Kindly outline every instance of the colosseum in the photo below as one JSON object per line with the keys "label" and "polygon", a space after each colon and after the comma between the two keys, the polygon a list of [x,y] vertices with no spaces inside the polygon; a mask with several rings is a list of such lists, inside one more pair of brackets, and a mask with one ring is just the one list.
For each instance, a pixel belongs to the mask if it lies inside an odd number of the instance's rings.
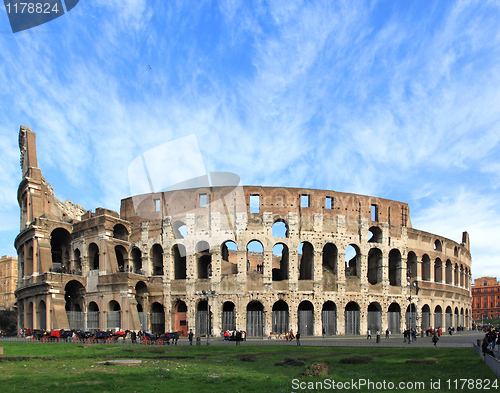
{"label": "colosseum", "polygon": [[37,166],[36,135],[29,127],[21,126],[19,136],[22,176],[17,195],[21,213],[21,230],[15,241],[19,261],[17,299],[19,326],[34,329],[141,329],[156,332],[193,330],[195,334],[219,336],[226,330],[244,330],[248,337],[266,337],[292,330],[306,336],[365,334],[368,329],[400,333],[409,326],[424,330],[433,327],[471,327],[471,261],[469,235],[464,231],[461,244],[438,235],[412,228],[408,204],[386,199],[327,190],[276,187],[216,185],[148,193],[121,200],[120,214],[103,208],[88,211],[70,201],[59,201]]}

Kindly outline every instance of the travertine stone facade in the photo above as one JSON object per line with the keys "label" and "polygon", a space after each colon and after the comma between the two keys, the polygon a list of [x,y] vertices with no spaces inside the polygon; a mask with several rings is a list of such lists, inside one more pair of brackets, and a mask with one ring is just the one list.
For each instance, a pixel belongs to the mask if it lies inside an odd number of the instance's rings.
{"label": "travertine stone facade", "polygon": [[[469,327],[471,322],[471,260],[468,234],[464,231],[461,243],[412,228],[408,204],[381,198],[323,190],[252,186],[242,187],[242,198],[231,200],[234,191],[229,187],[193,188],[122,199],[120,214],[99,207],[94,214],[67,202],[64,207],[55,199],[36,164],[35,135],[28,127],[21,127],[20,136],[23,176],[18,195],[21,212],[21,231],[15,242],[19,258],[19,287],[17,291],[20,325],[33,328],[114,328],[188,332],[191,327],[198,334],[221,334],[223,330],[244,329],[249,336],[261,336],[293,330],[303,335],[364,334],[368,328],[399,333],[408,326],[420,328],[459,326]],[[224,209],[212,209],[221,200]]]}

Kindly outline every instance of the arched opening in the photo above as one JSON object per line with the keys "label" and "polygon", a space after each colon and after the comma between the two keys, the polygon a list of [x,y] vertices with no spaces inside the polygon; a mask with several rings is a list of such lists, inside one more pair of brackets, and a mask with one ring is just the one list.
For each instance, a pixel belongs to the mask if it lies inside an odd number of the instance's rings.
{"label": "arched opening", "polygon": [[110,329],[116,331],[116,330],[120,330],[121,326],[121,309],[120,305],[117,301],[113,300],[112,300],[108,303],[107,320],[107,329]]}
{"label": "arched opening", "polygon": [[173,230],[175,239],[186,239],[187,237],[187,228],[184,222],[180,221],[175,221],[173,224]]}
{"label": "arched opening", "polygon": [[184,245],[179,244],[175,244],[172,248],[172,252],[174,261],[174,275],[175,279],[186,279],[186,250]]}
{"label": "arched opening", "polygon": [[439,305],[435,307],[434,314],[434,328],[436,329],[441,328],[442,324],[442,309]]}
{"label": "arched opening", "polygon": [[408,254],[407,261],[407,276],[408,278],[408,274],[411,278],[416,279],[417,277],[417,258],[416,254],[412,251],[411,250]]}
{"label": "arched opening", "polygon": [[258,301],[251,301],[247,306],[247,322],[246,331],[248,337],[263,337],[263,305]]}
{"label": "arched opening", "polygon": [[460,316],[460,328],[463,328],[465,325],[464,313],[464,309],[462,308],[461,307]]}
{"label": "arched opening", "polygon": [[289,251],[287,246],[282,243],[277,243],[273,248],[272,277],[272,281],[279,281],[288,280],[289,264]]}
{"label": "arched opening", "polygon": [[376,302],[372,302],[374,303],[370,303],[368,307],[367,314],[368,329],[370,329],[372,334],[376,334],[376,331],[382,332],[382,310],[380,304]]}
{"label": "arched opening", "polygon": [[161,334],[165,333],[165,314],[163,305],[155,301],[151,306],[151,332],[157,334]]}
{"label": "arched opening", "polygon": [[378,284],[376,283],[382,282],[382,274],[383,274],[382,270],[383,262],[382,255],[382,251],[377,248],[371,248],[368,254],[368,267],[367,274],[368,282],[373,285]]}
{"label": "arched opening", "polygon": [[460,265],[460,286],[463,287],[464,287],[464,269],[463,265]]}
{"label": "arched opening", "polygon": [[123,246],[119,245],[115,247],[115,254],[117,262],[119,272],[124,272],[129,270],[125,268],[126,261],[128,261],[127,255],[127,251]]}
{"label": "arched opening", "polygon": [[137,309],[142,330],[149,330],[149,324],[148,313],[144,311],[144,305],[147,305],[148,289],[146,283],[143,281],[138,281],[135,286],[135,299],[137,303]]}
{"label": "arched opening", "polygon": [[430,257],[426,254],[425,253],[422,257],[422,280],[426,281],[430,281],[431,279],[431,264]]}
{"label": "arched opening", "polygon": [[159,276],[163,275],[163,248],[158,244],[154,244],[151,251],[153,260],[153,275],[155,275]]}
{"label": "arched opening", "polygon": [[389,306],[388,311],[388,329],[391,334],[399,334],[401,331],[400,320],[401,322],[401,309],[399,304],[394,302]]}
{"label": "arched opening", "polygon": [[289,236],[289,231],[288,226],[285,220],[281,219],[277,219],[279,220],[276,220],[272,227],[272,236],[275,237],[279,237],[288,238]]}
{"label": "arched opening", "polygon": [[323,304],[322,313],[322,334],[330,336],[332,335],[336,335],[337,325],[337,307],[332,301],[328,301]]}
{"label": "arched opening", "polygon": [[222,312],[222,319],[221,323],[222,329],[223,332],[236,330],[235,307],[234,303],[230,302],[224,302]]}
{"label": "arched opening", "polygon": [[455,286],[459,286],[460,284],[460,270],[458,264],[455,264],[454,267],[454,282],[453,282]]}
{"label": "arched opening", "polygon": [[459,256],[459,251],[457,246],[455,246],[454,249],[454,256],[458,258]]}
{"label": "arched opening", "polygon": [[427,304],[422,307],[422,320],[421,327],[423,331],[425,331],[431,328],[431,319],[430,308]]}
{"label": "arched opening", "polygon": [[93,301],[89,303],[87,313],[87,327],[90,331],[94,332],[94,331],[99,329],[100,327],[99,309],[98,305],[94,302]]}
{"label": "arched opening", "polygon": [[74,261],[74,273],[80,275],[82,274],[82,262],[81,253],[79,249],[75,249],[73,253]]}
{"label": "arched opening", "polygon": [[132,268],[134,273],[138,274],[142,274],[142,253],[139,248],[135,247],[133,247],[131,252]]}
{"label": "arched opening", "polygon": [[272,309],[272,333],[280,334],[284,334],[288,332],[289,322],[289,308],[287,303],[282,300],[278,300],[280,301],[275,302]]}
{"label": "arched opening", "polygon": [[382,243],[382,230],[378,227],[374,226],[369,228],[368,237],[368,242],[373,243]]}
{"label": "arched opening", "polygon": [[98,270],[99,268],[99,249],[96,243],[90,243],[89,247],[88,248],[88,252],[89,260],[90,270]]}
{"label": "arched opening", "polygon": [[210,251],[210,247],[207,241],[201,241],[197,243],[196,248],[197,272],[197,277],[200,279],[208,279],[212,274],[212,257]]}
{"label": "arched opening", "polygon": [[338,251],[335,245],[331,243],[327,243],[323,248],[323,259],[322,264],[324,273],[329,272],[334,275],[337,275],[337,269]]}
{"label": "arched opening", "polygon": [[300,259],[299,268],[299,280],[314,280],[314,249],[311,243],[307,242],[303,242],[298,246],[299,261]]}
{"label": "arched opening", "polygon": [[310,336],[314,335],[314,309],[313,304],[309,301],[303,301],[299,304],[298,311],[298,332],[303,336]]}
{"label": "arched opening", "polygon": [[454,311],[454,318],[452,328],[456,330],[459,325],[459,311],[457,306]]}
{"label": "arched opening", "polygon": [[406,314],[406,325],[408,329],[416,329],[417,325],[416,320],[417,322],[417,311],[416,307],[414,303],[412,303],[407,307]]}
{"label": "arched opening", "polygon": [[29,302],[28,307],[26,313],[26,327],[31,329],[32,331],[33,329],[33,322],[34,306],[33,302]]}
{"label": "arched opening", "polygon": [[46,314],[46,305],[45,301],[41,300],[38,306],[37,315],[37,320],[39,329],[44,330],[48,329],[47,328],[46,319],[47,321]]}
{"label": "arched opening", "polygon": [[434,250],[439,251],[441,252],[442,250],[442,245],[440,240],[438,239],[437,239],[434,244]]}
{"label": "arched opening", "polygon": [[222,259],[221,264],[221,273],[224,277],[224,275],[238,274],[238,248],[235,242],[231,241],[227,241],[222,244],[221,249],[221,255]]}
{"label": "arched opening", "polygon": [[401,255],[400,251],[396,249],[392,249],[389,254],[389,282],[391,286],[401,286],[401,269],[402,271]]}
{"label": "arched opening", "polygon": [[129,234],[127,229],[124,225],[120,224],[116,224],[113,229],[113,238],[120,240],[126,241],[128,240],[128,236]]}
{"label": "arched opening", "polygon": [[196,332],[197,334],[205,336],[211,332],[211,322],[209,316],[208,300],[200,300],[198,303],[196,313]]}
{"label": "arched opening", "polygon": [[71,236],[69,232],[65,229],[61,228],[54,229],[51,234],[51,244],[52,266],[52,271],[65,273],[69,273],[70,269],[70,263],[69,256],[70,250]]}
{"label": "arched opening", "polygon": [[445,329],[447,330],[453,326],[453,317],[452,310],[450,306],[449,305],[446,309],[445,320]]}
{"label": "arched opening", "polygon": [[450,284],[450,286],[453,282],[453,271],[452,264],[450,260],[447,260],[446,263],[446,284]]}
{"label": "arched opening", "polygon": [[435,261],[434,270],[435,283],[441,283],[443,282],[442,269],[442,263],[440,259],[438,257]]}
{"label": "arched opening", "polygon": [[84,302],[86,291],[83,285],[79,281],[73,280],[67,283],[65,287],[65,300],[66,302],[65,307],[69,325],[69,329],[84,329],[84,315],[83,311],[84,307]]}
{"label": "arched opening", "polygon": [[256,240],[251,240],[247,245],[247,271],[254,271],[263,272],[264,254],[263,244]]}
{"label": "arched opening", "polygon": [[33,248],[31,245],[28,249],[27,257],[26,259],[26,263],[25,267],[26,271],[25,275],[27,276],[31,276],[33,274],[34,270]]}
{"label": "arched opening", "polygon": [[183,336],[187,336],[188,329],[187,318],[187,307],[184,301],[178,301],[175,305],[174,310],[175,314],[174,319],[174,330],[178,332]]}
{"label": "arched opening", "polygon": [[360,309],[359,305],[355,302],[349,302],[345,308],[345,314],[344,318],[345,322],[345,335],[360,335]]}
{"label": "arched opening", "polygon": [[345,256],[345,277],[360,277],[361,267],[361,255],[359,247],[353,244],[346,247]]}

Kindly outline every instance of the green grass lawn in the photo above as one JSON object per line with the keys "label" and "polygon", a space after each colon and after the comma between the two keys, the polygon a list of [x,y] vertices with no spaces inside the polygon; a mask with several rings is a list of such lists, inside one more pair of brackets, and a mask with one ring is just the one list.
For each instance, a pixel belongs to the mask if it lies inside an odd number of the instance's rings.
{"label": "green grass lawn", "polygon": [[[402,382],[425,382],[425,392],[448,391],[471,391],[467,385],[462,389],[460,379],[489,379],[492,384],[496,377],[471,348],[392,348],[264,346],[208,346],[178,347],[172,346],[156,347],[152,346],[92,345],[3,342],[4,354],[0,359],[0,389],[1,393],[16,392],[184,392],[307,392],[308,383],[323,382],[325,388],[330,380],[345,382],[363,380],[398,384]],[[139,366],[99,365],[95,363],[113,359],[139,359],[143,361]],[[359,388],[339,391],[391,391],[356,386]],[[430,387],[430,381],[441,383],[439,391]],[[327,376],[314,376],[315,370],[328,372]],[[292,358],[291,365],[278,364]]]}

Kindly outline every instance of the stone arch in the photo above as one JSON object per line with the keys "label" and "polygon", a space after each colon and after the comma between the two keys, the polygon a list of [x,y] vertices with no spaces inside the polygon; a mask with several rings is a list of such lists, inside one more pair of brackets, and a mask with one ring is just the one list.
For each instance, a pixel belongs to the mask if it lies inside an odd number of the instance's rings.
{"label": "stone arch", "polygon": [[401,279],[402,265],[401,254],[398,249],[392,249],[389,253],[389,284],[392,286],[401,286]]}
{"label": "stone arch", "polygon": [[407,261],[407,277],[409,277],[415,279],[417,278],[417,273],[418,263],[416,254],[412,251],[411,250],[408,254]]}
{"label": "stone arch", "polygon": [[423,331],[429,330],[432,326],[431,321],[431,312],[430,308],[428,304],[426,304],[422,307],[421,312],[422,313],[421,320],[421,327]]}
{"label": "stone arch", "polygon": [[212,274],[212,256],[210,250],[210,246],[208,242],[204,241],[199,241],[196,245],[196,250],[197,272],[197,279],[208,279]]}
{"label": "stone arch", "polygon": [[47,330],[47,309],[46,304],[44,300],[40,300],[40,301],[37,308],[37,324],[40,330]]}
{"label": "stone arch", "polygon": [[73,250],[74,268],[76,274],[81,275],[82,273],[82,261],[81,252],[79,248],[77,248]]}
{"label": "stone arch", "polygon": [[368,282],[373,285],[377,284],[382,282],[383,268],[383,255],[381,250],[377,248],[371,248],[368,254],[368,265],[367,274]]}
{"label": "stone arch", "polygon": [[345,273],[346,277],[360,277],[361,271],[361,254],[359,246],[355,244],[350,244],[346,247],[345,254]]}
{"label": "stone arch", "polygon": [[164,275],[163,274],[164,267],[163,266],[163,249],[161,245],[159,244],[154,244],[152,247],[151,251],[153,266],[153,275],[160,276]]}
{"label": "stone arch", "polygon": [[50,242],[51,246],[52,266],[52,271],[63,272],[69,272],[70,268],[70,254],[71,235],[66,229],[62,228],[55,228],[51,233],[51,238]]}
{"label": "stone arch", "polygon": [[337,331],[337,307],[335,303],[331,301],[327,301],[323,304],[322,313],[322,334],[330,336],[332,335],[336,335]]}
{"label": "stone arch", "polygon": [[157,334],[165,334],[165,313],[164,306],[158,302],[154,302],[151,306],[151,332]]}
{"label": "stone arch", "polygon": [[121,329],[121,307],[119,303],[115,300],[111,300],[108,304],[108,310],[106,314],[107,325],[107,329],[117,330]]}
{"label": "stone arch", "polygon": [[254,239],[247,243],[247,271],[256,271],[263,272],[264,256],[264,247],[260,241]]}
{"label": "stone arch", "polygon": [[407,307],[406,312],[406,327],[409,329],[416,329],[417,327],[417,311],[416,307],[414,303],[412,303]]}
{"label": "stone arch", "polygon": [[440,240],[438,239],[436,239],[434,243],[434,250],[441,252],[442,252],[442,244]]}
{"label": "stone arch", "polygon": [[368,305],[367,311],[367,322],[368,328],[374,336],[377,331],[382,332],[382,308],[378,302],[373,302]]}
{"label": "stone arch", "polygon": [[376,226],[373,226],[369,228],[368,235],[368,242],[373,243],[382,243],[382,229]]}
{"label": "stone arch", "polygon": [[115,254],[119,272],[124,272],[126,271],[128,267],[127,262],[128,264],[128,253],[124,246],[120,245],[116,245],[114,249],[115,249]]}
{"label": "stone arch", "polygon": [[26,266],[25,264],[26,271],[25,275],[27,276],[31,276],[33,274],[34,270],[34,263],[33,246],[29,246],[27,255],[26,260]]}
{"label": "stone arch", "polygon": [[338,265],[337,267],[338,261],[338,250],[334,243],[327,243],[323,248],[322,258],[323,260],[323,269],[328,271],[337,276],[338,269],[337,271]]}
{"label": "stone arch", "polygon": [[175,239],[186,239],[187,237],[187,227],[185,223],[183,221],[177,220],[172,225],[172,227]]}
{"label": "stone arch", "polygon": [[174,279],[186,279],[187,275],[186,256],[186,249],[184,245],[180,244],[174,244],[172,248],[172,252],[174,265]]}
{"label": "stone arch", "polygon": [[283,300],[279,300],[275,302],[272,308],[272,332],[279,334],[284,334],[288,332],[289,328],[289,307],[287,303]]}
{"label": "stone arch", "polygon": [[65,311],[71,311],[82,312],[84,308],[84,303],[86,292],[85,288],[80,281],[75,280],[71,280],[66,284],[65,289],[65,296],[64,294],[65,302]]}
{"label": "stone arch", "polygon": [[222,332],[228,331],[232,331],[236,330],[236,318],[235,305],[232,301],[227,301],[223,303],[222,310],[222,320],[221,322]]}
{"label": "stone arch", "polygon": [[454,268],[454,278],[453,283],[455,286],[459,286],[460,284],[460,270],[458,264],[459,263],[455,263]]}
{"label": "stone arch", "polygon": [[128,241],[129,232],[128,231],[126,227],[122,224],[116,224],[113,228],[113,238],[120,240],[127,241]]}
{"label": "stone arch", "polygon": [[93,242],[89,244],[88,250],[89,266],[90,270],[98,270],[99,268],[100,260],[99,255],[99,248],[96,243]]}
{"label": "stone arch", "polygon": [[357,302],[351,301],[345,307],[344,315],[345,327],[345,335],[360,335],[360,308]]}
{"label": "stone arch", "polygon": [[131,251],[131,258],[133,272],[137,274],[142,274],[142,254],[141,250],[137,247],[133,247]]}
{"label": "stone arch", "polygon": [[297,315],[298,319],[298,332],[303,336],[314,336],[314,307],[312,303],[308,300],[304,300],[299,304],[298,309]]}
{"label": "stone arch", "polygon": [[238,274],[238,245],[233,241],[229,240],[224,242],[221,246],[221,275]]}
{"label": "stone arch", "polygon": [[87,311],[87,327],[90,331],[94,332],[96,330],[100,328],[100,314],[99,307],[96,302],[92,301],[88,304]]}
{"label": "stone arch", "polygon": [[181,300],[177,300],[173,308],[174,314],[174,331],[179,332],[183,336],[187,336],[188,328],[187,317],[187,313],[188,309],[186,303]]}
{"label": "stone arch", "polygon": [[445,280],[446,284],[452,284],[453,282],[453,269],[451,261],[448,259],[447,261],[446,259],[445,271],[446,275]]}
{"label": "stone arch", "polygon": [[436,258],[434,265],[434,281],[437,283],[442,283],[443,281],[443,268],[442,263],[440,258]]}
{"label": "stone arch", "polygon": [[248,337],[263,337],[263,315],[264,307],[260,301],[255,300],[247,303],[247,318],[246,331]]}
{"label": "stone arch", "polygon": [[279,218],[274,221],[274,223],[272,227],[272,236],[275,237],[279,237],[288,238],[289,236],[289,228],[287,223],[286,220],[282,219],[283,218]]}
{"label": "stone arch", "polygon": [[272,281],[277,281],[288,280],[289,278],[288,274],[289,270],[289,250],[287,245],[283,243],[278,243],[273,246],[272,253],[273,251],[272,274]]}
{"label": "stone arch", "polygon": [[431,264],[430,257],[426,254],[425,253],[422,257],[422,280],[425,281],[430,281],[431,279]]}
{"label": "stone arch", "polygon": [[441,328],[442,326],[442,309],[440,305],[436,305],[434,311],[434,328],[437,329]]}
{"label": "stone arch", "polygon": [[391,334],[399,334],[401,331],[401,309],[400,305],[396,302],[392,302],[394,303],[391,303],[388,309],[388,330],[389,330]]}
{"label": "stone arch", "polygon": [[312,244],[308,242],[303,242],[298,246],[299,262],[299,280],[314,280],[314,248]]}
{"label": "stone arch", "polygon": [[445,329],[448,330],[448,328],[452,327],[453,321],[453,315],[452,308],[449,306],[447,306],[445,313]]}

